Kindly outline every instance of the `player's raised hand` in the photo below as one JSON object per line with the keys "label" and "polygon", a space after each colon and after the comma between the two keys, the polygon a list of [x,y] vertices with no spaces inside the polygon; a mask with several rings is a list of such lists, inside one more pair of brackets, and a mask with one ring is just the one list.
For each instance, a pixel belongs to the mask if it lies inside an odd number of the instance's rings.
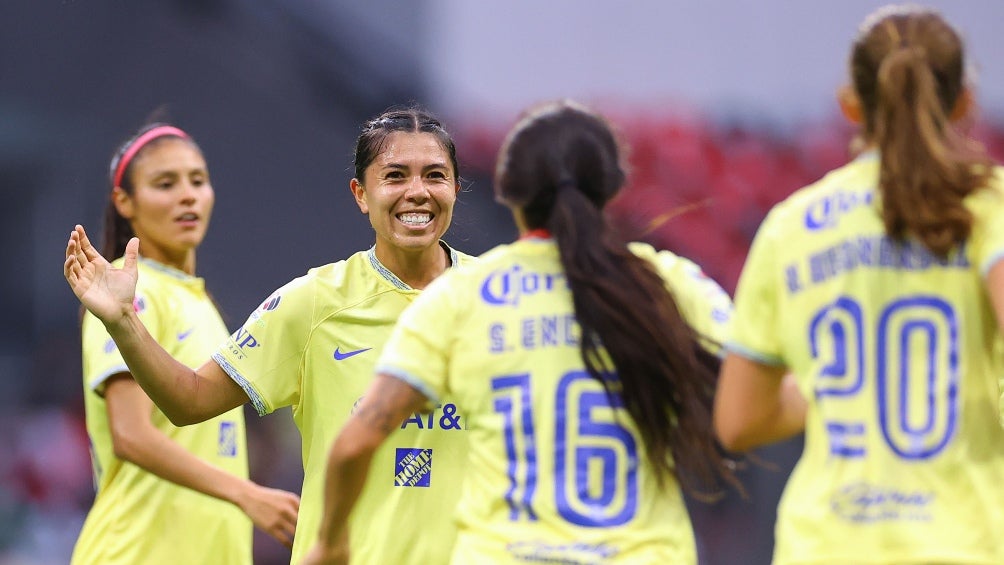
{"label": "player's raised hand", "polygon": [[137,260],[139,240],[134,237],[127,244],[124,257],[124,266],[120,269],[114,268],[91,244],[83,227],[77,224],[69,237],[64,264],[64,275],[71,288],[83,305],[103,322],[112,323],[132,312],[137,279]]}

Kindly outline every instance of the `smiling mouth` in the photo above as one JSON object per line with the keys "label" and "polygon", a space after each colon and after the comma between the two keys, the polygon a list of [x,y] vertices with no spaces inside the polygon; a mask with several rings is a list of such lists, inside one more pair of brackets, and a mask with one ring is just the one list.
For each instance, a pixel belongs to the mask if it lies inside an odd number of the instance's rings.
{"label": "smiling mouth", "polygon": [[406,225],[414,227],[421,227],[427,225],[432,221],[433,217],[432,213],[425,212],[423,213],[403,213],[397,215],[397,219]]}

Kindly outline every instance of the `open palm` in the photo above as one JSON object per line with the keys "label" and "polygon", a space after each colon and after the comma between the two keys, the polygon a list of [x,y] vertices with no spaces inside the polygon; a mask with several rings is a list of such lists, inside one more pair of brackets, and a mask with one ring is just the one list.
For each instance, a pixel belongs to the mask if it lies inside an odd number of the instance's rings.
{"label": "open palm", "polygon": [[64,275],[72,290],[84,306],[104,323],[113,322],[127,315],[132,311],[137,281],[137,259],[139,240],[133,237],[126,246],[123,266],[120,270],[112,266],[91,244],[83,227],[77,224],[69,237],[64,265]]}

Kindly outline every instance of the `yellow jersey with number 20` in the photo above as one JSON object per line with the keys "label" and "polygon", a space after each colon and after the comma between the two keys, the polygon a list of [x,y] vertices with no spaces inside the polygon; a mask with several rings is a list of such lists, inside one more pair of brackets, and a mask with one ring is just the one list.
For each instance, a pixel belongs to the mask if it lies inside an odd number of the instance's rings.
{"label": "yellow jersey with number 20", "polygon": [[876,153],[868,153],[791,196],[771,211],[757,234],[738,286],[730,350],[763,363],[782,365],[793,371],[809,404],[804,451],[787,484],[777,514],[775,564],[1004,563],[1004,434],[997,420],[997,380],[1004,372],[998,347],[1000,333],[984,285],[984,275],[1004,254],[1004,194],[999,173],[990,187],[970,195],[964,203],[975,217],[971,236],[945,259],[934,256],[917,240],[894,241],[887,237],[880,217],[879,162]]}

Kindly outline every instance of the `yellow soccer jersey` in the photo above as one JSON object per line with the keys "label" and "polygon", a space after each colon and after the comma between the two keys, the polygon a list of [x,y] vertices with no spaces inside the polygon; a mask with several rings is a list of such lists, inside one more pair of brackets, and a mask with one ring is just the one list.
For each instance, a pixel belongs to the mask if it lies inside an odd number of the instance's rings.
{"label": "yellow soccer jersey", "polygon": [[[293,417],[302,435],[302,456],[305,475],[292,559],[296,564],[316,540],[323,508],[324,479],[329,448],[374,376],[374,365],[399,315],[419,294],[386,269],[371,250],[357,253],[343,261],[312,269],[305,275],[280,288],[267,299],[213,356],[216,361],[247,393],[260,415],[292,405]],[[440,564],[447,559],[456,531],[450,517],[456,502],[466,447],[466,419],[451,401],[444,401],[432,414],[416,415],[391,436],[372,461],[371,478],[354,509],[350,545],[354,564]],[[447,247],[453,265],[462,265],[472,259]]]}
{"label": "yellow soccer jersey", "polygon": [[[82,335],[86,422],[91,444],[97,494],[74,549],[73,564],[193,563],[246,565],[252,562],[252,522],[240,509],[229,503],[168,482],[114,455],[103,391],[108,377],[129,371],[102,323],[89,313],[84,316]],[[205,291],[203,280],[147,259],[140,259],[135,309],[153,337],[176,359],[193,368],[200,366],[227,334],[226,327]],[[199,424],[177,428],[155,407],[151,420],[158,430],[194,455],[238,477],[248,478],[244,414],[241,407]]]}
{"label": "yellow soccer jersey", "polygon": [[[453,563],[697,563],[692,527],[678,486],[670,480],[661,492],[655,483],[655,472],[645,457],[640,435],[626,411],[612,405],[601,385],[587,374],[579,353],[579,329],[555,242],[549,239],[528,238],[490,250],[472,268],[450,273],[434,282],[402,317],[378,364],[378,372],[394,375],[421,390],[434,406],[451,397],[467,419],[470,444],[461,500],[457,512],[460,528]],[[732,307],[727,294],[688,260],[635,243],[633,252],[655,263],[690,324],[709,338],[720,341]]]}
{"label": "yellow soccer jersey", "polygon": [[999,184],[971,195],[965,203],[976,217],[971,237],[944,261],[933,256],[915,239],[898,244],[886,237],[879,214],[878,157],[870,152],[791,196],[772,210],[758,232],[739,283],[729,350],[757,361],[786,366],[796,375],[801,391],[809,401],[804,452],[788,482],[779,507],[775,563],[1004,563],[1004,434],[997,422],[997,380],[1004,372],[995,344],[1000,338],[982,276],[1004,253],[1004,195]]}

